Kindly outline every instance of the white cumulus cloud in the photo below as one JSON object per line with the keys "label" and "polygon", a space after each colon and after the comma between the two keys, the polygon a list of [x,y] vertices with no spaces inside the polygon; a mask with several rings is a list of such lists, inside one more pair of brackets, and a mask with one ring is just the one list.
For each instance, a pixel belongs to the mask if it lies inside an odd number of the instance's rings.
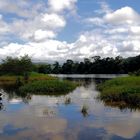
{"label": "white cumulus cloud", "polygon": [[51,31],[45,31],[40,29],[36,31],[35,30],[34,39],[38,41],[41,40],[46,39],[53,38],[57,35],[53,32]]}
{"label": "white cumulus cloud", "polygon": [[46,14],[48,13],[44,14],[41,20],[45,23],[47,27],[54,29],[57,28],[61,28],[65,26],[66,24],[65,20],[62,16],[55,14]]}
{"label": "white cumulus cloud", "polygon": [[74,10],[75,12],[75,2],[76,4],[77,0],[57,0],[59,1],[53,0],[49,0],[48,3],[50,7],[51,10],[55,12],[62,12],[64,10]]}
{"label": "white cumulus cloud", "polygon": [[104,17],[107,22],[113,24],[131,24],[140,23],[140,15],[130,7],[124,7],[122,8],[117,10],[111,13],[109,13]]}

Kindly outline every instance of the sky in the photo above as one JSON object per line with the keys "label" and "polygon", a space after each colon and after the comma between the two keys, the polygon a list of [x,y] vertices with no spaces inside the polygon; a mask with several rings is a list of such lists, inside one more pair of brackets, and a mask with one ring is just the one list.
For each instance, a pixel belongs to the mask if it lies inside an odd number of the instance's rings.
{"label": "sky", "polygon": [[75,61],[81,61],[85,58],[90,58],[94,56],[109,57],[114,57],[118,56],[127,57],[135,56],[140,54],[140,0],[0,0],[0,60],[4,59],[8,56],[17,57],[23,56],[27,54],[31,57],[33,61],[53,62],[56,61],[63,62],[68,59],[71,59]]}

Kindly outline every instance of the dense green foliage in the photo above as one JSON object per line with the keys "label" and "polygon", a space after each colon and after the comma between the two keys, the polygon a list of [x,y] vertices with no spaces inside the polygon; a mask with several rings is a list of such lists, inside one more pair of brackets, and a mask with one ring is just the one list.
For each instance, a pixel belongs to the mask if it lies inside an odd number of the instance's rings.
{"label": "dense green foliage", "polygon": [[24,75],[24,74],[29,72],[32,71],[33,65],[30,58],[26,55],[25,56],[18,58],[7,57],[6,59],[2,61],[2,63],[0,67],[0,72],[1,76],[3,74],[18,75]]}
{"label": "dense green foliage", "polygon": [[42,64],[37,66],[37,71],[38,73],[49,74],[52,72],[51,65],[49,64]]}
{"label": "dense green foliage", "polygon": [[99,88],[101,91],[100,97],[103,101],[108,102],[124,102],[130,104],[136,105],[140,105],[140,78],[139,76],[135,77],[137,76],[131,76],[127,77],[121,77],[117,78],[107,81],[104,83],[100,85],[99,84]]}
{"label": "dense green foliage", "polygon": [[35,94],[42,93],[46,94],[45,93],[49,94],[47,93],[62,93],[70,91],[74,89],[74,87],[75,89],[77,85],[74,83],[67,81],[51,80],[46,80],[48,81],[44,80],[46,81],[35,81],[31,83],[26,84],[19,89],[21,93],[33,93]]}
{"label": "dense green foliage", "polygon": [[42,73],[46,73],[63,74],[119,74],[136,73],[140,70],[140,54],[139,56],[126,58],[123,58],[119,56],[115,58],[110,57],[104,58],[99,57],[101,56],[95,56],[89,59],[87,58],[85,58],[83,62],[75,62],[72,60],[68,60],[64,63],[61,66],[58,62],[54,62],[56,63],[52,65],[45,64],[42,66],[41,64],[40,67],[35,71]]}

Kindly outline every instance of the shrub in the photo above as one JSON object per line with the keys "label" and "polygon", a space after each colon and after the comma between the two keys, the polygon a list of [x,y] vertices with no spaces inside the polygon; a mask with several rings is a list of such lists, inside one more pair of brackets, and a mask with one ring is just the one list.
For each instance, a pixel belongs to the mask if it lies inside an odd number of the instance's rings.
{"label": "shrub", "polygon": [[32,71],[33,63],[32,65],[31,59],[27,56],[29,55],[25,55],[25,56],[18,58],[7,57],[4,61],[3,59],[0,69],[0,73],[3,74],[18,75],[24,75],[24,73],[28,73],[28,72]]}

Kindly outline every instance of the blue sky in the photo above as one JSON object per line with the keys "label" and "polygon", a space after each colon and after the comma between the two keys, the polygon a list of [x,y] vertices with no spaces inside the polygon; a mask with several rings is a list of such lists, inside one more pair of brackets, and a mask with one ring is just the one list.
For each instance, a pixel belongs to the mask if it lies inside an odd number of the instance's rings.
{"label": "blue sky", "polygon": [[19,57],[27,54],[35,61],[43,61],[52,62],[57,60],[62,62],[68,59],[78,60],[80,61],[85,58],[89,58],[96,55],[99,55],[103,57],[115,57],[119,55],[126,57],[138,55],[140,54],[140,7],[139,9],[140,1],[138,0],[58,0],[17,0],[1,0],[0,3],[0,60],[8,56]]}

